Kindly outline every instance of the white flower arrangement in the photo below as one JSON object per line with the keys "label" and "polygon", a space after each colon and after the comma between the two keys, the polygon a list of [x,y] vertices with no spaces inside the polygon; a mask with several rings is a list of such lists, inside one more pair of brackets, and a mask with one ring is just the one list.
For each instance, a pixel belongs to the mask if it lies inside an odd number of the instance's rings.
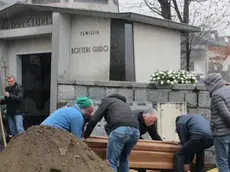
{"label": "white flower arrangement", "polygon": [[150,82],[154,84],[165,85],[183,84],[195,84],[197,81],[195,76],[191,73],[187,71],[183,70],[173,71],[169,70],[166,70],[162,71],[158,71],[151,75],[151,77]]}

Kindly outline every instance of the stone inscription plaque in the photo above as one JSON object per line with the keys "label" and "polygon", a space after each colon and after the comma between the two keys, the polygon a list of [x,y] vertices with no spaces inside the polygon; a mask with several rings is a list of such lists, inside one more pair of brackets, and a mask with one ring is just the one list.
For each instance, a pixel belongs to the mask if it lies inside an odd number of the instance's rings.
{"label": "stone inscription plaque", "polygon": [[0,28],[1,30],[14,29],[21,28],[32,27],[48,25],[52,25],[52,16],[26,16],[28,17],[18,19],[2,20],[0,20]]}

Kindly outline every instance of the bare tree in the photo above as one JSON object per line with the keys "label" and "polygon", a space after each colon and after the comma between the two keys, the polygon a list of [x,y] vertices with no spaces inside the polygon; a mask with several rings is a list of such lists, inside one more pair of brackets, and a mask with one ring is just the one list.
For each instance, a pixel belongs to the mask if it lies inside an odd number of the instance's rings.
{"label": "bare tree", "polygon": [[159,15],[160,16],[161,16],[165,19],[172,20],[171,11],[171,0],[162,0],[154,1],[144,0],[145,3],[148,8],[153,12]]}

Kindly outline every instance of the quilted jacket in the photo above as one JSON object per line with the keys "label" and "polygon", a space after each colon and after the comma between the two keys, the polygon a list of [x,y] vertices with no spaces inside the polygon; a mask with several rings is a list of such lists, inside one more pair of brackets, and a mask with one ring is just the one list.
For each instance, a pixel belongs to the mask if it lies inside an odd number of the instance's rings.
{"label": "quilted jacket", "polygon": [[225,81],[223,80],[221,75],[217,73],[211,73],[206,76],[205,80],[205,84],[207,88],[210,93],[211,101],[211,119],[210,123],[212,132],[214,137],[230,135],[230,87],[225,85]]}

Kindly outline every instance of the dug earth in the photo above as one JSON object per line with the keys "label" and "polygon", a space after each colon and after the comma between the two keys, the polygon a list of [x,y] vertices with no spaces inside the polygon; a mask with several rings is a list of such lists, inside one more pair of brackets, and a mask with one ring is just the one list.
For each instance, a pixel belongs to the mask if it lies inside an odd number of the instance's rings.
{"label": "dug earth", "polygon": [[23,133],[14,138],[0,154],[0,166],[1,172],[77,172],[75,171],[84,172],[112,172],[112,170],[107,166],[105,162],[98,157],[86,144],[81,141],[77,139],[71,134],[61,130],[49,127],[43,126],[33,126],[27,130]]}

